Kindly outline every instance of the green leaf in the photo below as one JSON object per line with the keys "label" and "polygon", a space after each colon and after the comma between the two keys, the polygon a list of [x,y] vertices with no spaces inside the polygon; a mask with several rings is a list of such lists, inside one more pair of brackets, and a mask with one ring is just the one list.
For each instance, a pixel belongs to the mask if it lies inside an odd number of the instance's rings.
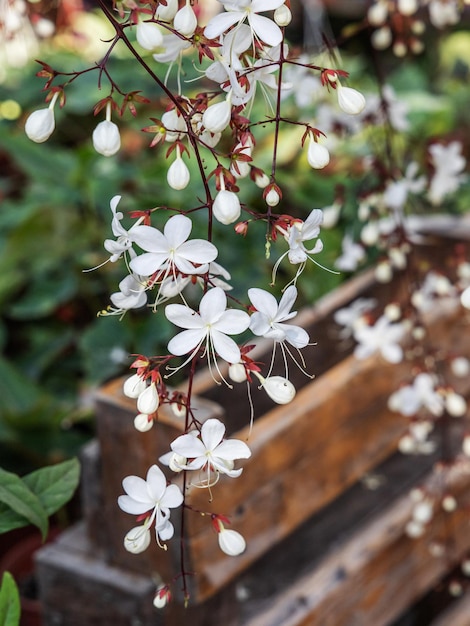
{"label": "green leaf", "polygon": [[29,488],[38,498],[46,512],[49,516],[57,511],[67,502],[71,499],[79,483],[80,471],[80,465],[78,459],[71,459],[61,463],[39,469],[25,476],[23,479]]}
{"label": "green leaf", "polygon": [[4,470],[0,468],[0,502],[4,503],[11,509],[20,516],[24,518],[39,528],[43,537],[47,535],[48,522],[47,515],[45,510],[37,496],[33,493],[21,478],[15,474]]}
{"label": "green leaf", "polygon": [[17,586],[12,576],[9,572],[5,572],[2,578],[2,582],[0,588],[0,622],[1,626],[18,626],[20,622],[20,600]]}

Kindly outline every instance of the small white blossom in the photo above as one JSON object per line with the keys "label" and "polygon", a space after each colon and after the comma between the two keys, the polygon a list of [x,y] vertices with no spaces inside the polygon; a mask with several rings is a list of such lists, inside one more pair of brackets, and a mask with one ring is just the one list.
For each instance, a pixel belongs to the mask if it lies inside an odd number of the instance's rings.
{"label": "small white blossom", "polygon": [[157,24],[151,22],[139,21],[136,28],[136,39],[140,46],[146,50],[152,51],[160,47],[163,42],[163,35]]}
{"label": "small white blossom", "polygon": [[466,165],[466,159],[461,155],[462,145],[459,141],[453,141],[447,146],[436,143],[432,144],[429,149],[432,164],[435,169],[434,174],[430,182],[428,197],[432,204],[437,205],[441,203],[447,195],[455,192],[466,179],[466,175],[462,173]]}
{"label": "small white blossom", "polygon": [[168,345],[169,352],[177,356],[191,353],[191,359],[201,347],[205,347],[209,360],[214,359],[218,355],[228,363],[238,363],[241,357],[240,350],[235,341],[228,336],[242,333],[248,328],[250,321],[248,314],[241,310],[227,309],[227,299],[224,291],[219,286],[208,290],[202,298],[197,312],[187,306],[179,304],[170,304],[164,309],[167,319],[184,330],[171,339]]}
{"label": "small white blossom", "polygon": [[341,308],[334,313],[334,319],[335,323],[343,327],[340,335],[343,339],[351,336],[356,325],[365,323],[363,316],[370,311],[377,305],[377,300],[370,298],[358,298],[351,303],[348,307]]}
{"label": "small white blossom", "polygon": [[183,501],[183,494],[177,485],[168,485],[163,472],[154,464],[149,469],[145,480],[136,476],[127,476],[122,483],[126,495],[118,496],[118,506],[127,513],[134,515],[150,514],[144,525],[148,529],[155,521],[156,539],[159,544],[159,539],[166,541],[174,535],[174,527],[169,520],[171,508],[179,507]]}
{"label": "small white blossom", "polygon": [[412,384],[404,386],[390,396],[388,403],[390,410],[399,412],[405,416],[411,416],[415,414],[422,408],[427,409],[432,415],[439,416],[443,413],[444,403],[442,396],[435,390],[436,382],[433,376],[425,371],[416,376]]}
{"label": "small white blossom", "polygon": [[341,271],[352,272],[356,270],[358,265],[365,257],[365,250],[361,245],[353,241],[350,235],[346,234],[343,238],[342,245],[342,255],[335,260],[335,267]]}
{"label": "small white blossom", "polygon": [[353,354],[359,359],[363,359],[368,357],[374,353],[379,351],[385,360],[391,363],[398,363],[402,361],[403,357],[403,351],[399,343],[404,338],[405,332],[405,326],[401,323],[391,323],[386,316],[381,316],[374,325],[363,325],[359,326],[354,329],[354,337],[358,343]]}
{"label": "small white blossom", "polygon": [[[207,476],[200,482],[199,486],[209,487],[218,481],[219,474],[224,474],[233,477],[239,477],[243,469],[234,469],[234,460],[243,459],[251,457],[251,451],[244,442],[234,439],[224,439],[225,429],[224,424],[214,417],[204,422],[198,435],[186,434],[179,437],[171,443],[171,450],[188,460],[184,466],[185,470],[204,470]],[[215,479],[212,478],[212,473],[215,473]]]}

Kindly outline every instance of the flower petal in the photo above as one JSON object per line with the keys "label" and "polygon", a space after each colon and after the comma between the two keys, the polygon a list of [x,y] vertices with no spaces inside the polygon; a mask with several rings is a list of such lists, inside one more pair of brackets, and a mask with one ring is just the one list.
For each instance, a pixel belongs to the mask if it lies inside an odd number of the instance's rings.
{"label": "flower petal", "polygon": [[200,439],[190,434],[186,434],[180,436],[172,442],[170,446],[173,451],[186,458],[197,458],[205,455],[206,447]]}
{"label": "flower petal", "polygon": [[166,238],[160,231],[153,227],[144,225],[139,225],[132,228],[133,239],[142,249],[148,252],[166,252],[168,255],[169,247]]}
{"label": "flower petal", "polygon": [[216,38],[227,30],[233,25],[242,20],[245,15],[245,13],[241,11],[230,11],[232,12],[221,13],[212,18],[204,29],[204,36],[210,39]]}
{"label": "flower petal", "polygon": [[177,485],[172,484],[167,487],[163,496],[160,501],[160,507],[175,508],[181,505],[184,499],[182,493],[180,489]]}
{"label": "flower petal", "polygon": [[192,329],[188,330],[184,330],[171,339],[167,346],[170,353],[176,356],[181,356],[189,353],[198,347],[206,336],[207,332],[205,329]]}
{"label": "flower petal", "polygon": [[141,276],[150,276],[164,265],[168,258],[168,253],[161,253],[147,252],[136,257],[131,260],[129,266],[132,271]]}
{"label": "flower petal", "polygon": [[250,317],[246,312],[239,310],[235,310],[229,309],[224,312],[218,321],[213,324],[213,328],[223,333],[232,335],[242,333],[249,327],[250,321]]}
{"label": "flower petal", "polygon": [[150,496],[155,502],[159,502],[165,492],[166,486],[166,479],[162,471],[158,466],[154,464],[148,470],[146,479],[147,483],[147,489]]}
{"label": "flower petal", "polygon": [[180,247],[188,238],[192,229],[192,222],[188,217],[180,214],[178,214],[171,217],[167,222],[164,228],[164,235],[168,244],[168,248],[173,249]]}
{"label": "flower petal", "polygon": [[232,461],[238,459],[251,457],[251,451],[245,442],[235,439],[229,439],[221,442],[213,451],[213,455],[223,459]]}
{"label": "flower petal", "polygon": [[226,309],[227,301],[225,292],[218,286],[207,291],[201,300],[199,307],[199,311],[202,319],[205,324],[211,324],[219,320],[219,319]]}
{"label": "flower petal", "polygon": [[126,495],[122,495],[118,497],[118,506],[125,512],[134,515],[139,515],[145,513],[153,508],[151,504],[143,502],[139,502],[135,500],[131,497]]}
{"label": "flower petal", "polygon": [[270,293],[262,289],[256,288],[250,288],[248,291],[248,295],[252,304],[258,312],[265,314],[268,318],[273,319],[275,318],[278,312],[278,304],[276,298]]}
{"label": "flower petal", "polygon": [[271,46],[277,46],[282,40],[282,31],[271,19],[254,13],[249,13],[249,22],[253,30],[262,41]]}
{"label": "flower petal", "polygon": [[277,311],[276,321],[284,321],[293,317],[296,313],[291,313],[291,310],[297,297],[297,290],[295,286],[291,284],[285,291],[279,303],[278,312]]}
{"label": "flower petal", "polygon": [[123,487],[126,493],[133,499],[140,502],[144,502],[148,505],[152,503],[147,490],[147,484],[145,480],[137,476],[132,475],[124,478],[122,482]]}
{"label": "flower petal", "polygon": [[240,350],[235,341],[223,333],[220,332],[216,329],[212,329],[211,336],[215,352],[223,359],[229,363],[238,363],[241,357]]}
{"label": "flower petal", "polygon": [[186,259],[194,263],[202,264],[203,263],[209,263],[217,257],[218,253],[216,246],[209,242],[201,239],[196,239],[187,241],[178,247],[177,255]]}
{"label": "flower petal", "polygon": [[201,438],[203,443],[207,450],[214,450],[221,442],[224,436],[226,428],[224,424],[219,420],[215,418],[212,418],[205,421],[202,426],[201,431]]}
{"label": "flower petal", "polygon": [[204,325],[199,314],[188,307],[180,304],[170,304],[165,307],[165,315],[167,319],[177,326],[188,329],[202,329]]}

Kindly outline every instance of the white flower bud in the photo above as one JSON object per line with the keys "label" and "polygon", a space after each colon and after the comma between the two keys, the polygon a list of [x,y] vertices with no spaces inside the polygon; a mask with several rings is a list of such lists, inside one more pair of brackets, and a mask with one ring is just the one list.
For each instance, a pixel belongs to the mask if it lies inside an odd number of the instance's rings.
{"label": "white flower bud", "polygon": [[461,302],[462,306],[468,309],[470,309],[470,287],[469,285],[462,293],[460,297]]}
{"label": "white flower bud", "polygon": [[172,402],[170,405],[170,408],[175,417],[180,418],[185,416],[186,414],[186,406],[183,405],[176,402]]}
{"label": "white flower bud", "polygon": [[124,539],[124,546],[126,550],[134,554],[138,554],[146,550],[150,543],[151,539],[151,534],[149,530],[143,526],[138,526],[131,529],[126,535]]}
{"label": "white flower bud", "polygon": [[168,184],[172,189],[177,190],[181,190],[186,188],[190,181],[190,173],[188,168],[184,162],[178,150],[177,156],[174,162],[170,166],[167,173],[167,180]]}
{"label": "white flower bud", "polygon": [[265,200],[267,205],[273,207],[277,206],[280,202],[280,198],[279,194],[275,188],[273,186],[266,195]]}
{"label": "white flower bud", "polygon": [[450,495],[448,495],[443,498],[442,502],[442,506],[443,510],[450,513],[451,512],[455,511],[457,508],[457,503],[456,498]]}
{"label": "white flower bud", "polygon": [[470,558],[466,558],[462,563],[461,565],[462,573],[466,576],[470,576]]}
{"label": "white flower bud", "polygon": [[160,586],[157,590],[153,600],[153,604],[155,608],[160,609],[165,607],[171,599],[171,593],[167,586]]}
{"label": "white flower bud", "polygon": [[424,527],[420,524],[417,522],[412,520],[406,524],[405,531],[408,537],[412,538],[416,538],[421,537],[424,533]]}
{"label": "white flower bud", "polygon": [[470,436],[468,433],[464,438],[462,444],[462,450],[465,456],[470,457]]}
{"label": "white flower bud", "polygon": [[433,514],[433,510],[432,503],[428,500],[423,500],[415,505],[412,514],[413,520],[421,524],[425,524],[429,522],[432,518]]}
{"label": "white flower bud", "polygon": [[150,430],[153,426],[153,419],[149,419],[149,415],[144,413],[139,413],[134,420],[134,428],[140,432],[146,432]]}
{"label": "white flower bud", "polygon": [[145,380],[136,373],[125,380],[123,387],[123,392],[125,396],[134,399],[138,398],[141,393],[145,390],[147,386]]}
{"label": "white flower bud", "polygon": [[218,192],[213,204],[213,214],[216,219],[223,224],[226,225],[233,223],[240,217],[241,211],[240,201],[236,193],[223,189]]}
{"label": "white flower bud", "polygon": [[307,159],[310,166],[314,169],[322,169],[327,166],[330,160],[330,155],[328,150],[326,147],[311,139],[309,143],[307,154]]}
{"label": "white flower bud", "polygon": [[377,264],[375,272],[375,276],[378,282],[383,283],[387,283],[391,281],[393,276],[392,268],[391,264],[387,261],[382,261]]}
{"label": "white flower bud", "polygon": [[230,94],[224,101],[209,106],[204,113],[202,119],[202,123],[205,128],[212,133],[220,133],[227,127],[230,122],[231,116],[231,99]]}
{"label": "white flower bud", "polygon": [[161,122],[166,130],[165,141],[172,143],[181,138],[181,133],[186,131],[187,127],[185,122],[182,116],[177,113],[176,109],[171,109],[163,114],[161,118]]}
{"label": "white flower bud", "polygon": [[177,0],[168,0],[166,5],[159,3],[155,15],[156,18],[162,21],[168,22],[172,22],[178,10],[179,5]]}
{"label": "white flower bud", "polygon": [[218,540],[219,546],[224,553],[230,556],[237,556],[243,553],[246,548],[246,544],[245,540],[241,534],[235,530],[227,529],[222,524],[218,534]]}
{"label": "white flower bud", "polygon": [[368,222],[364,227],[361,232],[360,237],[365,246],[371,246],[376,244],[379,238],[379,229],[376,222]]}
{"label": "white flower bud", "polygon": [[403,454],[410,454],[414,453],[416,446],[414,439],[411,435],[407,434],[400,439],[398,443],[398,447],[399,451]]}
{"label": "white flower bud", "polygon": [[284,4],[277,8],[274,12],[274,20],[276,24],[280,27],[285,27],[289,25],[292,19],[292,14],[289,8]]}
{"label": "white flower bud", "polygon": [[180,455],[174,452],[170,456],[168,461],[168,465],[171,470],[176,473],[183,471],[184,467],[187,463],[187,458]]}
{"label": "white flower bud", "polygon": [[418,7],[417,0],[398,0],[397,8],[399,12],[403,15],[407,16],[411,15],[417,11]]}
{"label": "white flower bud", "polygon": [[230,364],[228,372],[230,379],[235,382],[240,383],[247,381],[246,369],[242,363]]}
{"label": "white flower bud", "polygon": [[140,46],[146,50],[152,51],[162,46],[163,40],[163,35],[156,23],[140,21],[136,28],[136,39]]}
{"label": "white flower bud", "polygon": [[352,115],[356,115],[362,112],[365,107],[366,103],[364,96],[358,91],[348,87],[343,87],[338,81],[337,86],[337,94],[339,107],[346,113]]}
{"label": "white flower bud", "polygon": [[295,388],[289,380],[280,376],[271,376],[265,379],[261,379],[261,385],[271,399],[278,404],[288,404],[293,400],[296,394]]}
{"label": "white flower bud", "polygon": [[467,405],[466,401],[464,397],[454,392],[450,392],[446,394],[445,401],[445,406],[447,411],[451,416],[456,417],[461,417],[465,414],[467,409]]}
{"label": "white flower bud", "polygon": [[379,26],[385,23],[387,19],[388,15],[388,8],[386,3],[380,1],[375,3],[370,6],[367,12],[367,18],[370,25],[375,26]]}
{"label": "white flower bud", "polygon": [[450,366],[453,374],[458,377],[466,377],[470,372],[470,361],[465,357],[455,357],[451,362]]}
{"label": "white flower bud", "polygon": [[37,143],[44,143],[51,135],[55,128],[54,110],[50,107],[37,110],[30,114],[26,121],[25,128],[25,132],[29,139]]}
{"label": "white flower bud", "polygon": [[397,57],[401,58],[405,56],[407,52],[407,47],[403,41],[396,41],[394,45],[393,46],[393,52]]}
{"label": "white flower bud", "polygon": [[254,180],[255,183],[258,188],[263,189],[267,187],[270,181],[270,179],[268,175],[263,172],[256,174]]}
{"label": "white flower bud", "polygon": [[395,303],[390,303],[385,307],[384,312],[385,316],[391,321],[398,321],[401,317],[401,309],[399,304]]}
{"label": "white flower bud", "polygon": [[154,413],[158,409],[159,403],[159,397],[158,392],[156,386],[153,381],[139,396],[137,400],[137,408],[139,413],[143,413],[149,415]]}
{"label": "white flower bud", "polygon": [[114,155],[119,151],[121,144],[120,135],[118,127],[115,123],[105,120],[98,124],[93,132],[92,138],[94,149],[100,154],[107,157]]}
{"label": "white flower bud", "polygon": [[174,29],[181,34],[187,37],[192,36],[197,26],[197,18],[188,0],[186,2],[186,3],[175,15],[173,22]]}

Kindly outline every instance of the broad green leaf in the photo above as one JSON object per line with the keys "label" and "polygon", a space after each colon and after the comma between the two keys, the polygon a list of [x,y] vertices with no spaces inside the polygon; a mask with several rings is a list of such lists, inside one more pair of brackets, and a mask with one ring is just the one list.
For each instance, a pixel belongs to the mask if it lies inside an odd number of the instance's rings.
{"label": "broad green leaf", "polygon": [[1,626],[18,626],[20,622],[20,602],[18,588],[12,576],[9,572],[4,572],[0,588],[0,622]]}
{"label": "broad green leaf", "polygon": [[37,496],[33,493],[21,478],[15,474],[4,470],[0,468],[0,502],[4,503],[19,515],[27,519],[32,524],[39,528],[43,537],[47,535],[48,522],[47,515],[45,510]]}
{"label": "broad green leaf", "polygon": [[46,512],[49,516],[57,511],[67,502],[71,499],[79,483],[80,471],[80,465],[77,459],[71,459],[61,463],[39,469],[27,475],[23,479],[30,489],[38,498]]}

